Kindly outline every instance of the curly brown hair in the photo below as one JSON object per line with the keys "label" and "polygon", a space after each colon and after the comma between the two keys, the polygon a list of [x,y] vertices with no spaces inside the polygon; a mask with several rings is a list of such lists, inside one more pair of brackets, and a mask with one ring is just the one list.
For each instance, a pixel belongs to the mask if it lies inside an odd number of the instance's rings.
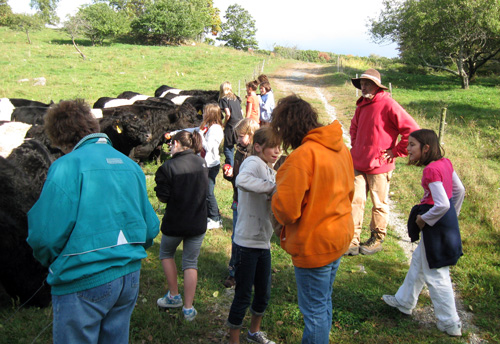
{"label": "curly brown hair", "polygon": [[279,100],[276,107],[273,111],[272,116],[271,126],[273,130],[283,143],[283,148],[285,152],[290,148],[295,149],[301,145],[303,139],[310,130],[323,126],[318,121],[318,113],[310,104],[299,97],[295,95],[291,95]]}
{"label": "curly brown hair", "polygon": [[100,131],[100,127],[98,121],[91,112],[90,106],[82,99],[61,101],[57,104],[51,105],[44,118],[44,129],[46,133],[51,141],[52,145],[62,148],[71,149],[84,137],[90,134],[96,133]]}

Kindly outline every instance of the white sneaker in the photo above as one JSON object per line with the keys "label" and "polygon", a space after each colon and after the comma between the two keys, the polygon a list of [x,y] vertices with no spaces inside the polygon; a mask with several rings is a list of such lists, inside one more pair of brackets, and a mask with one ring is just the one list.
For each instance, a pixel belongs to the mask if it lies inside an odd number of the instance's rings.
{"label": "white sneaker", "polygon": [[208,217],[207,224],[207,230],[221,228],[222,226],[221,221],[216,221],[209,218]]}
{"label": "white sneaker", "polygon": [[450,336],[455,336],[459,337],[462,336],[461,329],[461,324],[460,322],[452,325],[450,326],[445,326],[438,322],[437,325],[438,329],[443,332],[445,332]]}
{"label": "white sneaker", "polygon": [[401,312],[407,315],[411,315],[412,314],[412,310],[404,307],[399,303],[394,295],[383,295],[383,297],[382,297],[385,303],[392,307],[396,308]]}

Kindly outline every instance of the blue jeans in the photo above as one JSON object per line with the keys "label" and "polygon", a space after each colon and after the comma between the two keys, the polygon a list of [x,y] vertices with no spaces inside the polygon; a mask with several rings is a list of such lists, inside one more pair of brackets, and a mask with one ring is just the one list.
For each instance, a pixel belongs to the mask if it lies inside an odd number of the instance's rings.
{"label": "blue jeans", "polygon": [[[228,327],[236,329],[242,327],[243,321],[247,308],[251,305],[250,311],[253,315],[262,316],[266,309],[270,298],[271,284],[271,256],[270,249],[263,249],[247,248],[234,244],[237,250],[236,268],[235,281],[236,279],[235,295],[230,310],[228,318]],[[252,287],[254,287],[254,296],[252,301]]]}
{"label": "blue jeans", "polygon": [[317,268],[301,268],[295,267],[295,273],[297,288],[299,308],[304,318],[305,326],[302,339],[302,344],[329,344],[329,335],[332,323],[332,301],[331,296],[336,273],[340,264],[340,257],[339,259],[325,266]]}
{"label": "blue jeans", "polygon": [[208,176],[209,178],[207,198],[207,217],[215,221],[220,221],[220,215],[218,206],[216,198],[214,193],[216,178],[219,172],[220,168],[220,164],[209,168]]}
{"label": "blue jeans", "polygon": [[53,343],[128,343],[130,318],[138,296],[140,274],[140,270],[116,279],[100,286],[66,295],[52,295],[53,313]]}
{"label": "blue jeans", "polygon": [[225,142],[224,144],[223,151],[225,158],[225,164],[230,164],[232,167],[234,163],[234,145],[230,146],[226,146]]}
{"label": "blue jeans", "polygon": [[236,261],[237,247],[236,249],[233,239],[234,241],[234,236],[235,228],[237,220],[237,209],[233,209],[233,229],[231,237],[231,244],[232,246],[231,251],[231,255],[230,260],[228,265],[229,275],[233,277],[235,277],[235,267]]}

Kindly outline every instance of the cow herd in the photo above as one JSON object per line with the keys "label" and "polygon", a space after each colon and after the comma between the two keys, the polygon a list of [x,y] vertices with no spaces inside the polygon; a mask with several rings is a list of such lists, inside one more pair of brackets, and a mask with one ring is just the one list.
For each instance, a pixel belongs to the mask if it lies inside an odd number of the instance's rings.
{"label": "cow herd", "polygon": [[[0,284],[11,297],[29,305],[43,307],[50,303],[50,288],[46,283],[47,269],[43,267],[34,259],[31,248],[26,243],[28,230],[27,213],[39,197],[48,169],[52,162],[63,154],[58,148],[52,146],[43,128],[43,118],[51,104],[47,104],[23,99],[1,98],[0,103],[0,212]],[[160,153],[166,132],[197,126],[201,123],[203,106],[208,103],[218,103],[219,91],[189,90],[182,90],[167,86],[161,86],[155,92],[155,96],[151,97],[134,92],[123,92],[115,98],[105,97],[99,98],[93,105],[92,113],[100,122],[101,132],[106,133],[116,149],[138,162],[148,161],[154,158]]]}

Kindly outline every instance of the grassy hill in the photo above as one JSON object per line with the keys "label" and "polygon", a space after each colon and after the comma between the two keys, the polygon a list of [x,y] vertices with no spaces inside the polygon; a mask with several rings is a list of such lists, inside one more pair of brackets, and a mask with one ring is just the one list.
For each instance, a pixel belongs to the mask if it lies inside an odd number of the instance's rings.
{"label": "grassy hill", "polygon": [[[408,269],[406,258],[397,243],[398,239],[390,229],[383,252],[373,256],[360,256],[343,259],[334,287],[332,341],[336,343],[466,343],[468,335],[474,333],[492,343],[500,343],[500,204],[500,80],[499,76],[481,77],[467,91],[461,90],[458,80],[443,74],[409,74],[403,65],[352,58],[346,60],[341,72],[332,64],[323,65],[321,75],[316,81],[332,95],[328,102],[336,108],[339,120],[348,124],[354,112],[356,96],[350,78],[370,67],[378,68],[393,85],[393,97],[413,115],[420,126],[437,130],[442,107],[448,107],[445,141],[446,156],[451,159],[466,188],[466,196],[460,220],[465,255],[451,271],[456,290],[468,311],[474,315],[474,323],[479,329],[467,329],[463,338],[450,338],[431,326],[419,323],[386,306],[380,299],[382,294],[396,292]],[[88,59],[84,61],[72,46],[70,39],[58,30],[45,30],[31,34],[33,45],[26,44],[26,35],[0,27],[0,97],[23,98],[47,102],[80,97],[92,103],[102,96],[115,97],[124,90],[153,95],[158,86],[165,85],[187,89],[218,89],[222,81],[229,80],[237,93],[239,82],[244,96],[244,83],[262,71],[272,77],[275,70],[286,67],[291,61],[224,48],[203,45],[172,47],[145,46],[111,43],[102,47],[93,47],[85,40],[77,42]],[[158,258],[159,236],[143,262],[140,296],[131,320],[131,343],[227,343],[225,322],[233,294],[222,286],[226,273],[230,250],[231,218],[230,204],[232,193],[230,185],[221,178],[217,180],[216,193],[224,221],[224,228],[208,232],[203,245],[199,265],[199,281],[195,304],[200,314],[194,323],[185,323],[178,311],[158,313],[155,300],[165,292],[165,280]],[[289,257],[274,240],[272,244],[273,266],[273,285],[270,306],[263,322],[263,328],[276,343],[299,343],[304,325],[298,308],[293,268]],[[0,306],[0,343],[51,343],[51,309],[18,309],[19,304],[8,302]],[[405,166],[405,160],[400,158],[392,182],[391,197],[404,217],[423,194],[420,185],[421,169]],[[154,174],[158,166],[153,163],[144,166],[151,202],[161,218],[162,208],[154,194]],[[421,295],[417,310],[428,309],[431,304],[430,297]],[[32,79],[46,77],[46,86],[33,86]]]}

